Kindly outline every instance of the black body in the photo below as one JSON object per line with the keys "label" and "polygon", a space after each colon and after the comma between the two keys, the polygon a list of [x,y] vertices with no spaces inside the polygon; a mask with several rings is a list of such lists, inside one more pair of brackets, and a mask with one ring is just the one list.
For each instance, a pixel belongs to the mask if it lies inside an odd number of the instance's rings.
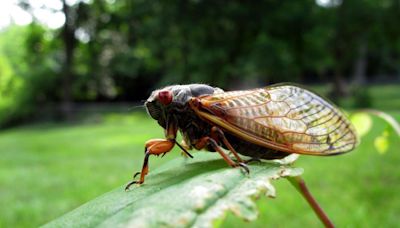
{"label": "black body", "polygon": [[[199,97],[205,95],[211,95],[215,93],[223,93],[221,89],[202,84],[192,84],[188,85],[176,85],[163,88],[162,90],[168,90],[172,92],[173,96],[172,104],[166,105],[162,104],[155,98],[160,90],[154,91],[148,99],[145,104],[147,111],[152,118],[158,121],[159,125],[166,129],[168,124],[177,124],[178,128],[182,135],[187,145],[192,148],[198,141],[200,139],[206,136],[210,136],[210,131],[213,126],[211,124],[197,116],[188,104],[188,101],[193,97]],[[236,151],[240,154],[254,158],[265,159],[280,159],[290,154],[259,146],[248,142],[224,131],[226,137]],[[207,147],[207,151],[214,151],[211,147]],[[223,144],[219,145],[227,149]]]}

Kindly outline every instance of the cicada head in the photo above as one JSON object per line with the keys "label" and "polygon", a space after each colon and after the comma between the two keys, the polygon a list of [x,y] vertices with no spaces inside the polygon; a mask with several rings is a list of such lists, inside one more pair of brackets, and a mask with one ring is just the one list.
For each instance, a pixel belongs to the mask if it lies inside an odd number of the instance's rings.
{"label": "cicada head", "polygon": [[192,97],[196,97],[204,95],[210,95],[219,92],[224,92],[221,89],[202,84],[191,84],[189,85],[176,85],[168,86],[164,88],[153,91],[150,96],[145,103],[146,108],[148,113],[153,119],[157,120],[160,125],[164,128],[166,128],[166,123],[171,115],[178,115],[183,112],[187,111],[188,106],[187,103]]}

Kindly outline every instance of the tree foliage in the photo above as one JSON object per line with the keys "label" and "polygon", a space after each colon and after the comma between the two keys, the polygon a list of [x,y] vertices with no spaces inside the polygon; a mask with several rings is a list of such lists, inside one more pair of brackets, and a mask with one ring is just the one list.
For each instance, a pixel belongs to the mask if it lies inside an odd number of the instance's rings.
{"label": "tree foliage", "polygon": [[[79,1],[73,5],[64,4],[62,10],[67,19],[63,27],[53,30],[43,27],[37,19],[29,26],[17,29],[19,33],[11,32],[16,29],[11,27],[2,32],[2,55],[13,72],[10,76],[25,86],[20,95],[12,95],[28,112],[16,109],[20,113],[32,113],[39,104],[54,102],[134,100],[143,100],[154,88],[165,84],[202,82],[228,89],[264,85],[274,82],[290,81],[305,82],[328,81],[333,83],[336,97],[349,94],[348,82],[362,83],[377,74],[381,80],[394,80],[399,77],[400,31],[396,22],[400,20],[400,3],[394,0],[380,1],[365,0],[345,1],[329,1],[333,4],[321,5],[309,0],[291,1],[194,1],[180,0],[158,1],[127,0],[115,1],[100,0],[87,2]],[[29,12],[29,2],[20,0],[20,5]]]}

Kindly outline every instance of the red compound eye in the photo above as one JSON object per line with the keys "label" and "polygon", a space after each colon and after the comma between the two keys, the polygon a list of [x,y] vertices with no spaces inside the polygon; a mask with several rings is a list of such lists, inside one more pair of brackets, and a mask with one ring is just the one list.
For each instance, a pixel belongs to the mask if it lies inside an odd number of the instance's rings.
{"label": "red compound eye", "polygon": [[158,100],[164,105],[168,105],[172,102],[173,96],[172,97],[172,92],[167,90],[161,90],[163,91],[159,91],[158,96]]}

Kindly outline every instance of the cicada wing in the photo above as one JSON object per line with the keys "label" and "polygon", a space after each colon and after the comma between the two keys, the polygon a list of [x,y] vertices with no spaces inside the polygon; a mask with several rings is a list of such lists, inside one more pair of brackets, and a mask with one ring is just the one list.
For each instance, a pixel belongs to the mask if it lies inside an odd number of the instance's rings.
{"label": "cicada wing", "polygon": [[250,142],[274,149],[292,153],[320,155],[329,155],[347,152],[355,148],[358,141],[356,133],[354,128],[342,111],[329,102],[317,95],[305,89],[296,86],[288,85],[280,85],[251,90],[225,92],[200,98],[201,108],[195,110],[201,117]]}

